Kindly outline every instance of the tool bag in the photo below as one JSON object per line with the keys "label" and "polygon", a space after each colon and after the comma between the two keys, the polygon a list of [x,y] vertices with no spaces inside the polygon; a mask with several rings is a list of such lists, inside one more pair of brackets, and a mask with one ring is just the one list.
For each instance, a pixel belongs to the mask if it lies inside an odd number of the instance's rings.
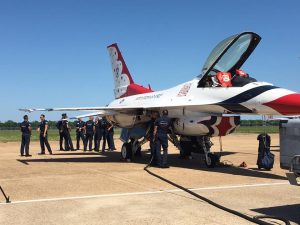
{"label": "tool bag", "polygon": [[262,134],[258,135],[257,139],[259,142],[258,152],[257,165],[259,169],[263,168],[269,170],[273,168],[274,162],[274,153],[273,155],[270,151],[271,137],[267,134]]}

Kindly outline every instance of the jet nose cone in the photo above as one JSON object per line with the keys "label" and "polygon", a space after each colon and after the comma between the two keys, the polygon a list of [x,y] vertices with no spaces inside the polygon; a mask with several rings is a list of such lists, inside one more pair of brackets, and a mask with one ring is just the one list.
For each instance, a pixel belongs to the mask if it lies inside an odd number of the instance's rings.
{"label": "jet nose cone", "polygon": [[275,110],[281,114],[284,115],[300,115],[300,94],[296,93],[292,94],[291,94],[283,96],[270,102],[265,103],[263,104]]}

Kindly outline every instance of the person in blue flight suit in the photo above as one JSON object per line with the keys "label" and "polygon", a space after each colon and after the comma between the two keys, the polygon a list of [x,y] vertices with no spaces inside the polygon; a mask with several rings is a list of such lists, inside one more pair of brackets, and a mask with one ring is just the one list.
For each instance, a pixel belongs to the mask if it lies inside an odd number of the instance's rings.
{"label": "person in blue flight suit", "polygon": [[70,129],[71,129],[69,125],[68,119],[66,118],[68,118],[66,114],[64,114],[62,121],[62,131],[65,144],[65,150],[67,151],[72,150],[70,151],[74,151],[74,149],[70,133]]}
{"label": "person in blue flight suit", "polygon": [[28,116],[26,115],[24,115],[23,118],[24,119],[22,123],[19,124],[20,128],[20,130],[22,133],[22,137],[20,151],[21,156],[23,156],[30,157],[31,155],[29,153],[29,148],[31,133],[32,129],[31,125],[28,120]]}
{"label": "person in blue flight suit", "polygon": [[[157,165],[162,168],[169,168],[168,163],[167,165],[168,149],[168,132],[170,127],[171,129],[171,120],[168,116],[168,112],[167,110],[163,110],[162,115],[162,117],[156,118],[155,123],[153,135],[155,139],[156,145],[156,155]],[[163,149],[163,155],[161,155],[161,145]]]}
{"label": "person in blue flight suit", "polygon": [[107,130],[109,126],[109,123],[105,117],[103,117],[99,120],[100,127],[100,131],[99,146],[100,149],[100,142],[102,139],[102,152],[105,152],[107,137],[108,130],[107,132]]}
{"label": "person in blue flight suit", "polygon": [[116,150],[114,142],[114,125],[111,123],[109,123],[107,130],[107,140],[109,151],[113,151]]}
{"label": "person in blue flight suit", "polygon": [[155,122],[158,117],[158,112],[156,111],[152,111],[151,114],[150,128],[149,133],[150,134],[149,138],[151,154],[151,160],[152,158],[151,164],[152,166],[156,166],[157,165],[156,154],[156,150],[155,152],[156,146],[155,139],[153,134],[154,132]]}
{"label": "person in blue flight suit", "polygon": [[93,138],[95,131],[95,125],[93,116],[90,116],[88,121],[85,124],[84,129],[86,133],[86,137],[85,142],[84,151],[87,151],[87,146],[89,143],[89,151],[92,151]]}
{"label": "person in blue flight suit", "polygon": [[63,135],[62,122],[62,120],[65,114],[62,114],[62,116],[61,120],[59,120],[56,124],[56,128],[58,129],[59,133],[59,138],[60,136],[59,141],[60,151],[63,151],[64,150],[63,145],[63,137],[64,139]]}
{"label": "person in blue flight suit", "polygon": [[99,150],[100,148],[100,137],[101,139],[100,135],[101,129],[100,124],[101,126],[99,117],[96,117],[95,120],[95,127],[94,142],[94,150],[98,152],[101,150]]}
{"label": "person in blue flight suit", "polygon": [[50,154],[52,154],[52,151],[50,146],[48,140],[47,134],[49,126],[48,127],[48,122],[45,118],[45,115],[43,114],[41,114],[40,119],[41,121],[37,129],[40,135],[39,136],[41,149],[41,153],[38,154],[44,155],[45,153],[45,146],[46,146],[49,153]]}
{"label": "person in blue flight suit", "polygon": [[79,150],[80,148],[80,139],[82,140],[83,144],[84,147],[85,142],[84,129],[85,123],[81,118],[77,118],[79,119],[75,122],[76,130],[76,149]]}

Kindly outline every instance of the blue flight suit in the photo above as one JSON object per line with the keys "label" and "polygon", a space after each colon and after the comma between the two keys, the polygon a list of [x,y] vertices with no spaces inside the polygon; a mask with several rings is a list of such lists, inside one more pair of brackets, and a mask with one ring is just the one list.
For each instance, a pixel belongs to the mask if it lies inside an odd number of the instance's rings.
{"label": "blue flight suit", "polygon": [[[107,138],[108,146],[109,150],[114,151],[112,150],[116,150],[114,142],[114,127],[113,127],[109,130],[107,130]],[[111,126],[110,124],[109,127]]]}
{"label": "blue flight suit", "polygon": [[85,123],[86,122],[82,121],[77,120],[75,124],[76,128],[76,141],[77,141],[76,145],[76,149],[79,150],[80,148],[80,140],[81,138],[84,146],[85,141],[84,132],[84,130]]}
{"label": "blue flight suit", "polygon": [[27,121],[23,121],[23,122],[19,124],[22,133],[22,137],[20,151],[21,156],[25,156],[23,155],[29,156],[29,149],[30,139],[31,133],[29,129],[31,126],[31,124]]}
{"label": "blue flight suit", "polygon": [[41,149],[41,154],[45,154],[45,146],[46,146],[49,153],[52,154],[52,151],[48,141],[47,133],[47,131],[45,136],[44,137],[45,126],[48,125],[48,121],[47,120],[41,121],[39,125],[40,133],[40,138],[39,136]]}
{"label": "blue flight suit", "polygon": [[93,120],[88,120],[85,124],[85,128],[86,134],[84,150],[85,151],[87,150],[87,146],[89,142],[89,151],[92,151],[92,145],[94,133],[94,128],[95,124]]}
{"label": "blue flight suit", "polygon": [[102,152],[104,152],[105,151],[107,138],[108,133],[107,129],[109,126],[109,122],[105,119],[107,118],[103,118],[99,120],[100,127],[100,131],[99,146],[100,149],[100,142],[102,139]]}
{"label": "blue flight suit", "polygon": [[70,134],[69,128],[68,124],[69,124],[68,120],[64,119],[62,121],[62,130],[63,136],[65,143],[65,150],[74,150],[74,149],[72,141]]}
{"label": "blue flight suit", "polygon": [[95,127],[94,142],[94,150],[99,152],[100,146],[100,140],[101,136],[100,138],[101,129],[100,124],[101,126],[100,121],[100,120],[96,121],[95,122]]}
{"label": "blue flight suit", "polygon": [[[168,131],[171,125],[171,120],[170,118],[166,116],[164,116],[157,118],[155,121],[155,126],[157,126],[157,131],[155,139],[156,143],[156,158],[158,166],[167,166],[168,148]],[[161,155],[161,145],[163,149],[163,155]]]}
{"label": "blue flight suit", "polygon": [[62,120],[59,120],[56,124],[57,129],[59,130],[59,134],[60,138],[59,140],[60,150],[64,150],[63,145],[63,133],[62,124]]}
{"label": "blue flight suit", "polygon": [[157,164],[156,155],[156,146],[155,139],[153,134],[154,130],[155,122],[156,119],[155,118],[151,118],[150,131],[149,130],[150,134],[150,137],[149,135],[150,141],[149,139],[150,145],[151,155],[151,159],[153,156],[152,163],[150,164],[155,165]]}

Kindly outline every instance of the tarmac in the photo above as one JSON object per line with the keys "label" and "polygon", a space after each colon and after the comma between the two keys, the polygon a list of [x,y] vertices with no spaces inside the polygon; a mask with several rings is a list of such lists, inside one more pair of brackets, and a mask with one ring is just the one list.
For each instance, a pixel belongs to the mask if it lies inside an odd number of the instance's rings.
{"label": "tarmac", "polygon": [[[0,192],[0,225],[67,224],[160,224],[253,224],[245,220],[216,208],[150,175],[143,170],[150,158],[148,150],[143,151],[142,157],[135,158],[133,162],[126,162],[120,161],[120,153],[121,141],[115,139],[117,151],[100,154],[93,152],[85,153],[81,150],[73,152],[58,151],[58,142],[50,142],[54,154],[41,156],[36,154],[40,151],[39,142],[32,142],[30,146],[31,158],[19,157],[19,150],[20,144],[16,142],[0,143],[0,183],[6,194],[10,196],[11,203],[6,203]],[[276,158],[274,168],[270,171],[258,170],[256,164],[258,143],[256,139],[257,135],[247,134],[243,135],[233,134],[222,138],[222,161],[226,164],[212,169],[206,168],[202,156],[195,154],[192,160],[178,160],[178,152],[170,143],[169,159],[170,169],[150,168],[151,171],[231,209],[239,211],[251,216],[262,215],[280,216],[290,220],[292,224],[300,224],[300,186],[293,186],[289,184],[285,175],[285,170],[279,168],[279,147],[272,148]],[[213,138],[214,145],[212,150],[218,152],[220,147],[218,138]],[[272,136],[272,146],[279,146],[278,133]],[[247,168],[238,167],[244,160],[247,164]],[[148,144],[144,144],[143,149],[148,149]]]}

